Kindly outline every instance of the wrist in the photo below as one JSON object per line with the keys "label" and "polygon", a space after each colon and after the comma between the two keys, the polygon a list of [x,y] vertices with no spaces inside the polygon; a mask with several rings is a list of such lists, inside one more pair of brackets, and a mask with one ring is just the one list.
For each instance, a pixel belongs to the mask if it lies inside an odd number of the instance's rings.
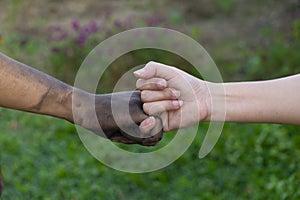
{"label": "wrist", "polygon": [[205,82],[206,84],[207,89],[208,91],[206,96],[205,94],[205,102],[204,100],[206,107],[206,115],[203,121],[219,121],[217,122],[225,121],[226,115],[226,94],[224,86],[224,84],[222,83]]}
{"label": "wrist", "polygon": [[[66,119],[69,121],[73,123],[81,126],[87,128],[91,126],[89,122],[90,122],[90,118],[92,118],[92,113],[95,112],[95,94],[92,94],[76,88],[75,87],[72,91],[71,100],[71,115],[70,120]],[[97,97],[98,99],[101,97]],[[96,95],[99,96],[101,95]]]}
{"label": "wrist", "polygon": [[[209,88],[211,88],[213,83],[206,81],[199,80],[199,81],[204,83],[205,91],[206,91],[204,96],[203,102],[199,101],[199,106],[197,107],[201,110],[200,111],[202,118],[200,121],[210,121],[212,113],[212,100],[211,96],[212,96],[211,92]],[[203,96],[202,91],[200,94],[200,97]]]}
{"label": "wrist", "polygon": [[72,123],[73,123],[91,131],[99,135],[104,136],[103,133],[107,136],[110,136],[112,133],[117,131],[117,127],[114,122],[112,117],[111,102],[111,94],[103,94],[97,95],[83,91],[78,89],[74,89],[72,97],[72,115],[73,119]]}

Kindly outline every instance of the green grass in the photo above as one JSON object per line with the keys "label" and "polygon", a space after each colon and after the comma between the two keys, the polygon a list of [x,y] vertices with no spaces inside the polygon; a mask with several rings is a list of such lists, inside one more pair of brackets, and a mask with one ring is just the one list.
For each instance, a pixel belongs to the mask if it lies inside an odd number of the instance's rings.
{"label": "green grass", "polygon": [[[0,161],[5,181],[5,189],[1,199],[6,200],[49,199],[53,200],[66,199],[76,200],[91,199],[190,199],[300,199],[299,187],[300,183],[300,126],[294,126],[259,124],[245,124],[227,123],[217,144],[211,153],[202,160],[197,157],[208,123],[201,124],[199,132],[193,143],[185,154],[169,166],[155,172],[140,174],[133,174],[121,172],[107,167],[92,157],[84,147],[77,134],[74,126],[62,120],[0,108]],[[262,30],[263,40],[266,44],[262,44],[255,49],[244,50],[237,54],[241,61],[235,60],[226,63],[226,58],[230,56],[230,49],[239,49],[230,41],[213,50],[222,58],[216,60],[219,64],[224,66],[224,80],[247,80],[264,79],[299,73],[300,26],[299,20],[294,20],[292,29],[286,32],[282,37],[273,36],[268,29]],[[10,34],[4,37],[4,42],[1,46],[1,52],[35,67],[40,67],[46,65],[44,71],[60,77],[63,73],[58,70],[65,70],[69,62],[73,62],[74,58],[52,59],[57,62],[51,64],[51,53],[45,47],[47,43],[46,39],[29,39],[21,37],[17,34]],[[179,63],[172,57],[145,50],[142,55],[134,54],[136,62],[155,59],[168,64]],[[216,1],[222,12],[230,14],[234,8],[234,0]],[[128,147],[124,145],[118,145],[123,148],[140,151],[144,149],[136,145]],[[171,139],[174,133],[169,133],[161,142],[165,144]],[[181,19],[177,12],[170,17],[176,22]],[[198,30],[193,29],[192,34],[196,39],[201,36]],[[112,81],[111,70],[106,81]],[[71,48],[72,44],[63,44],[65,48]],[[122,74],[118,67],[117,74]],[[105,84],[105,89],[110,90]],[[24,45],[21,41],[27,41]],[[62,67],[57,69],[53,67]],[[115,79],[119,77],[114,75]]]}
{"label": "green grass", "polygon": [[[1,154],[0,160],[5,179],[6,187],[2,199],[137,199],[270,199],[300,199],[300,193],[298,189],[300,182],[300,152],[299,148],[300,142],[300,127],[277,125],[238,124],[232,123],[226,124],[221,137],[211,154],[203,159],[197,157],[198,153],[207,124],[201,125],[199,133],[188,151],[177,161],[165,168],[154,172],[142,174],[133,174],[120,172],[105,166],[92,157],[83,146],[73,126],[67,122],[49,117],[41,116],[4,109],[0,109],[0,142]],[[165,138],[162,142],[166,142]]]}

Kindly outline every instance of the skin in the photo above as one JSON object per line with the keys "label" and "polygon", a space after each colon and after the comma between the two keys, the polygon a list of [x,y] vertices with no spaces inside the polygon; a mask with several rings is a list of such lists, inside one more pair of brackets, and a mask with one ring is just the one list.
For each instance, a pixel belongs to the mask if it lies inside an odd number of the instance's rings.
{"label": "skin", "polygon": [[[70,86],[46,74],[10,58],[5,55],[0,53],[0,106],[2,107],[51,116],[63,119],[81,126],[101,136],[106,137],[113,141],[129,144],[138,144],[146,146],[154,146],[162,137],[162,124],[160,118],[150,117],[142,111],[142,103],[139,91],[108,94],[92,94]],[[72,100],[76,93],[76,106],[72,109]],[[113,114],[111,104],[117,107],[116,117]],[[0,192],[3,188],[2,177],[0,175]],[[92,118],[94,111],[96,114],[96,119]],[[73,118],[76,114],[76,119]],[[114,97],[112,101],[112,94]]]}
{"label": "skin", "polygon": [[[97,95],[87,94],[86,92],[76,91],[78,100],[76,100],[76,104],[72,111],[75,117],[68,121],[70,121],[83,127],[91,131],[100,136],[106,137],[113,141],[128,144],[140,144],[146,146],[154,146],[162,137],[162,126],[160,118],[149,117],[142,111],[142,103],[140,95],[140,91],[128,92],[122,92],[110,94]],[[97,118],[92,118],[95,109]],[[142,123],[143,127],[136,125]],[[92,106],[95,101],[95,108]],[[154,128],[153,125],[157,125]]]}
{"label": "skin", "polygon": [[[111,94],[92,94],[70,86],[44,73],[16,61],[0,53],[0,106],[13,109],[40,114],[47,115],[67,120],[72,123],[75,123],[99,135],[107,137],[114,141],[132,144],[136,143],[144,145],[154,145],[161,136],[148,138],[145,141],[140,139],[153,134],[152,129],[158,130],[159,120],[145,114],[142,109],[142,104],[139,91],[114,93],[116,104],[119,104],[118,109],[119,116],[117,125],[112,114],[111,105]],[[136,139],[125,137],[129,134],[124,134],[121,129],[128,127],[135,127],[140,124],[140,128],[136,132]],[[76,92],[76,105],[73,110],[72,105],[73,97]],[[96,111],[97,120],[96,121],[91,117],[94,110]],[[74,112],[75,112],[78,119],[74,120]],[[93,106],[95,101],[95,109]],[[162,134],[161,130],[158,134]],[[99,124],[103,130],[100,129]]]}
{"label": "skin", "polygon": [[138,79],[136,85],[138,89],[142,90],[141,97],[144,103],[143,108],[146,113],[152,115],[160,116],[164,123],[164,131],[172,130],[188,126],[203,121],[248,122],[259,123],[274,123],[296,125],[300,125],[300,74],[283,78],[265,81],[242,82],[222,83],[215,83],[204,81],[192,76],[185,72],[174,67],[154,62],[150,62],[143,68],[133,73]]}

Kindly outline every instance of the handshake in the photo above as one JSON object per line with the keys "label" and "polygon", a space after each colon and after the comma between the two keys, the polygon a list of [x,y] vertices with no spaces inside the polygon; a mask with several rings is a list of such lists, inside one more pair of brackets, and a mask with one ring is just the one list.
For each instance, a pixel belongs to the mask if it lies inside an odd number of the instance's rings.
{"label": "handshake", "polygon": [[[105,137],[113,141],[129,144],[140,144],[146,146],[156,145],[162,138],[163,132],[181,128],[204,121],[274,123],[300,125],[300,108],[299,104],[300,98],[299,88],[300,84],[300,74],[282,78],[265,81],[218,83],[204,81],[176,68],[155,62],[150,62],[143,68],[133,73],[137,77],[136,88],[140,91],[95,95],[72,87],[46,74],[10,58],[0,52],[0,107],[47,115],[68,120],[93,132],[98,135]],[[0,171],[0,196],[3,187]]]}
{"label": "handshake", "polygon": [[[152,62],[148,63],[144,68],[135,72],[135,75],[138,79],[136,85],[138,90],[133,92],[123,92],[108,94],[92,94],[77,88],[75,88],[53,77],[15,60],[1,53],[0,54],[0,107],[56,117],[67,120],[93,132],[98,135],[105,137],[113,141],[128,144],[140,144],[146,146],[152,146],[157,144],[162,138],[163,132],[183,127],[199,121],[197,117],[198,115],[195,105],[196,101],[202,102],[203,98],[206,93],[201,91],[201,98],[191,97],[194,85],[196,90],[202,89],[198,84],[203,82],[178,69],[161,64]],[[207,113],[205,105],[200,115],[203,119]],[[3,185],[0,168],[0,196],[3,188]]]}
{"label": "handshake", "polygon": [[[196,123],[207,117],[208,111],[206,106],[208,94],[205,82],[190,75],[176,68],[154,62],[150,62],[143,68],[133,73],[138,79],[136,83],[137,90],[133,92],[122,92],[107,94],[92,94],[77,88],[73,87],[31,67],[10,58],[0,52],[0,107],[2,107],[61,118],[69,121],[93,132],[98,135],[105,137],[113,141],[129,144],[139,144],[147,146],[152,146],[158,143],[161,139],[164,131],[168,131],[187,126],[191,124]],[[200,101],[201,113],[198,109]],[[199,94],[198,97],[193,94]]]}
{"label": "handshake", "polygon": [[[105,137],[115,142],[119,142],[127,144],[138,144],[146,146],[154,146],[160,141],[163,135],[163,131],[168,131],[190,125],[208,117],[208,111],[206,105],[207,101],[204,97],[204,94],[208,94],[205,84],[198,79],[178,69],[158,63],[150,62],[143,68],[133,73],[138,79],[136,83],[137,90],[132,92],[121,92],[106,94],[93,95],[84,92],[78,95],[79,99],[76,103],[81,106],[73,106],[73,113],[74,119],[70,121],[83,127],[93,132],[98,135]],[[195,97],[195,88],[202,94],[199,98]],[[93,120],[91,112],[96,112],[97,120]],[[197,110],[199,103],[202,103],[201,114]]]}
{"label": "handshake", "polygon": [[113,141],[129,144],[139,144],[149,146],[155,145],[161,140],[163,132],[181,128],[204,121],[274,123],[300,125],[300,93],[294,91],[299,91],[300,79],[299,74],[282,78],[265,81],[217,83],[201,80],[177,68],[154,62],[147,63],[145,67],[133,73],[138,79],[136,83],[137,91],[95,95],[70,86],[46,74],[8,57],[0,52],[0,106],[13,109],[56,117],[65,119]]}

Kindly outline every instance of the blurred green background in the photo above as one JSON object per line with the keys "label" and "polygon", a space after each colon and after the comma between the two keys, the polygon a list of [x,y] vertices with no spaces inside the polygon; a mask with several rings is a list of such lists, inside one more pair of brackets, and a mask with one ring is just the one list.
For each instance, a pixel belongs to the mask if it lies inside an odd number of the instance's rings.
{"label": "blurred green background", "polygon": [[[110,169],[93,158],[84,147],[76,133],[74,126],[64,121],[45,116],[40,116],[0,108],[0,161],[6,185],[2,199],[168,199],[300,199],[300,127],[283,125],[227,123],[217,144],[212,152],[202,160],[197,157],[208,123],[199,124],[199,133],[191,146],[183,156],[168,167],[155,172],[140,174],[129,174]],[[300,0],[268,0],[264,1],[254,0],[196,0],[184,1],[174,0],[152,1],[148,0],[136,1],[78,0],[44,1],[0,0],[0,51],[20,61],[52,75],[72,85],[77,70],[85,57],[94,46],[105,39],[124,30],[137,27],[154,26],[170,28],[185,33],[202,44],[215,61],[225,81],[261,80],[285,76],[300,72]],[[133,66],[153,60],[176,66],[193,74],[195,73],[186,61],[168,52],[148,49],[129,53],[116,60],[105,73],[102,79],[102,87],[98,92],[111,92],[114,84],[120,76]],[[168,143],[176,133],[166,133],[158,147],[149,147],[155,149]],[[144,148],[134,145],[128,147],[119,145],[131,151],[140,151]]]}

